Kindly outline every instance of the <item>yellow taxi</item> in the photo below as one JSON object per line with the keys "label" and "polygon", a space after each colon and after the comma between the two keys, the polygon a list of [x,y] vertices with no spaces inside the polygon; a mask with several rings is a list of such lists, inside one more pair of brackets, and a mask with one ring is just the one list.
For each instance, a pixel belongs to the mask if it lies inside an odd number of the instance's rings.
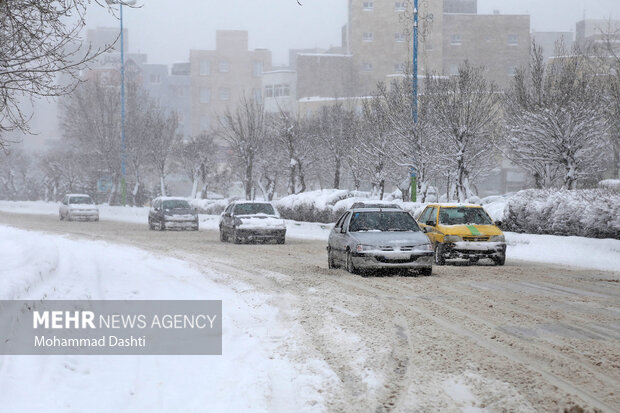
{"label": "yellow taxi", "polygon": [[470,204],[429,204],[418,217],[418,223],[433,244],[435,265],[444,265],[447,259],[453,259],[468,260],[473,263],[481,259],[490,259],[497,265],[505,265],[506,246],[504,234],[481,206]]}

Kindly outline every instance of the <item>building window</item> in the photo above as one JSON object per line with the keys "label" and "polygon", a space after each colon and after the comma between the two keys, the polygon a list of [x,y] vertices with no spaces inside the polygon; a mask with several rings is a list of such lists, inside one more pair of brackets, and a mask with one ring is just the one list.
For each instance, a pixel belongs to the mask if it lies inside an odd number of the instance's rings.
{"label": "building window", "polygon": [[264,66],[263,61],[254,61],[253,66],[253,75],[256,76],[262,76],[264,68]]}
{"label": "building window", "polygon": [[459,66],[455,64],[452,64],[451,66],[450,64],[449,75],[453,76],[458,75],[459,70]]}
{"label": "building window", "polygon": [[274,97],[286,97],[290,96],[290,85],[288,84],[278,84],[274,86],[274,88],[273,93]]}
{"label": "building window", "polygon": [[395,42],[404,42],[405,40],[405,35],[402,33],[395,33],[394,36]]}
{"label": "building window", "polygon": [[200,61],[199,73],[201,76],[205,76],[210,75],[210,62],[207,60],[204,60]]}
{"label": "building window", "polygon": [[363,71],[368,72],[369,72],[373,71],[373,67],[372,63],[368,62],[363,62],[362,67]]}
{"label": "building window", "polygon": [[160,75],[156,74],[151,74],[149,78],[151,84],[157,84],[161,83],[161,79]]}
{"label": "building window", "polygon": [[200,90],[200,103],[210,103],[211,95],[211,89],[206,87],[201,87]]}
{"label": "building window", "polygon": [[461,45],[461,35],[459,34],[452,34],[450,39],[451,45]]}
{"label": "building window", "polygon": [[200,130],[201,132],[208,131],[210,127],[210,120],[208,116],[209,115],[201,115],[200,118]]}
{"label": "building window", "polygon": [[509,65],[511,66],[508,66],[508,75],[511,76],[515,76],[517,73],[517,67],[513,65]]}
{"label": "building window", "polygon": [[395,11],[397,12],[401,12],[405,11],[406,5],[406,3],[404,2],[395,2]]}
{"label": "building window", "polygon": [[229,100],[230,98],[230,88],[220,88],[219,91],[219,96],[220,100],[225,101]]}
{"label": "building window", "polygon": [[364,1],[363,4],[363,9],[367,11],[369,11],[373,10],[374,6],[374,2],[372,1]]}
{"label": "building window", "polygon": [[516,46],[519,44],[518,39],[518,35],[514,34],[509,34],[508,37],[508,45],[511,46]]}
{"label": "building window", "polygon": [[259,104],[262,103],[262,90],[259,88],[253,88],[252,91],[253,98],[255,103]]}
{"label": "building window", "polygon": [[269,98],[274,96],[274,89],[272,85],[269,85],[265,86],[265,97],[269,97]]}
{"label": "building window", "polygon": [[220,62],[219,65],[219,72],[224,73],[226,73],[230,71],[230,64],[227,62]]}
{"label": "building window", "polygon": [[404,63],[398,63],[394,64],[394,69],[395,73],[403,73],[405,68],[405,67]]}
{"label": "building window", "polygon": [[371,42],[374,40],[374,36],[373,32],[363,32],[363,41],[367,42]]}

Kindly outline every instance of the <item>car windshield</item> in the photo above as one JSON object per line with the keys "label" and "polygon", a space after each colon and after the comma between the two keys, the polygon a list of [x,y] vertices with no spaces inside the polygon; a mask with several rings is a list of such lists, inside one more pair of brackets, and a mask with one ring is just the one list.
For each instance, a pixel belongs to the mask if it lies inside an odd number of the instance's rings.
{"label": "car windshield", "polygon": [[188,202],[184,200],[164,200],[162,203],[162,207],[165,209],[189,209],[190,207]]}
{"label": "car windshield", "polygon": [[235,215],[249,215],[260,214],[275,215],[275,211],[271,204],[264,203],[243,203],[235,205],[234,212]]}
{"label": "car windshield", "polygon": [[73,196],[75,197],[70,197],[69,204],[91,204],[93,203],[91,198],[88,196]]}
{"label": "car windshield", "polygon": [[493,222],[486,212],[482,208],[460,207],[452,207],[448,208],[441,208],[439,215],[439,220],[440,224],[449,225],[468,225],[472,224],[477,225],[492,225]]}
{"label": "car windshield", "polygon": [[417,224],[411,215],[406,212],[389,211],[370,211],[368,212],[354,212],[349,225],[349,231],[353,232],[372,231],[386,231],[415,232],[420,230]]}

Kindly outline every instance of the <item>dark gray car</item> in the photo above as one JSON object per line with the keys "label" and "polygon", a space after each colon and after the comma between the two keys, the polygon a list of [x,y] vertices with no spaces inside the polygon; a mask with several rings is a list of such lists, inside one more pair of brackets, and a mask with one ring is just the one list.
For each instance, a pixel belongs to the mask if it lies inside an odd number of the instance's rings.
{"label": "dark gray car", "polygon": [[197,211],[189,205],[188,201],[182,198],[162,197],[158,197],[153,200],[149,213],[148,221],[149,229],[158,229],[162,230],[169,229],[190,229],[196,231],[199,229],[199,221]]}
{"label": "dark gray car", "polygon": [[279,244],[285,244],[286,227],[285,223],[271,203],[267,202],[251,201],[237,201],[228,205],[221,215],[219,224],[220,236],[220,240],[225,242],[230,240],[235,243],[240,243],[244,241],[273,241]]}
{"label": "dark gray car", "polygon": [[429,238],[423,233],[413,217],[407,212],[397,208],[355,208],[347,211],[342,215],[329,235],[327,251],[329,268],[344,266],[349,272],[354,273],[363,269],[415,269],[425,275],[432,275],[433,250]]}

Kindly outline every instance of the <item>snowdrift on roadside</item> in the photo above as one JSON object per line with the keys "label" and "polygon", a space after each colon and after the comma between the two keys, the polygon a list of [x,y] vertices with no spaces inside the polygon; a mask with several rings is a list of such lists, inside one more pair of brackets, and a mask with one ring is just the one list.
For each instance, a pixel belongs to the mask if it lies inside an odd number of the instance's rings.
{"label": "snowdrift on roadside", "polygon": [[535,234],[566,235],[596,238],[611,238],[620,239],[620,193],[603,189],[575,190],[538,190],[531,189],[521,191],[510,197],[505,211],[504,228],[508,231]]}

